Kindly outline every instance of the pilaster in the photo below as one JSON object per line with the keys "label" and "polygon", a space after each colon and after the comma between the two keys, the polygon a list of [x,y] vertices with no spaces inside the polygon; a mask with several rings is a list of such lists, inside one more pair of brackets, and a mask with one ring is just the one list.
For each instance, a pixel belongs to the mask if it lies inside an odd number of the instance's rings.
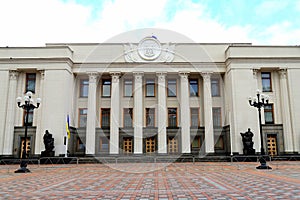
{"label": "pilaster", "polygon": [[[43,144],[43,139],[42,139],[44,134],[43,134],[45,130],[43,130],[43,117],[42,112],[43,114],[43,108],[45,104],[42,102],[39,108],[35,110],[37,117],[37,127],[36,131],[35,148],[35,154],[37,155],[42,153],[40,152],[44,149]],[[45,71],[43,70],[39,70],[40,76],[39,90],[39,94],[37,96],[43,100],[44,98],[44,83]]]}
{"label": "pilaster", "polygon": [[17,107],[16,100],[16,95],[17,81],[19,73],[18,71],[14,70],[10,70],[9,73],[9,84],[8,99],[7,103],[6,120],[4,135],[4,142],[5,140],[3,147],[3,155],[12,155],[13,153],[13,147],[14,127],[14,123],[16,107]]}
{"label": "pilaster", "polygon": [[287,80],[287,69],[283,68],[279,70],[280,78],[280,96],[282,105],[282,117],[283,127],[284,145],[284,149],[286,153],[291,153],[294,151],[293,144],[293,138],[291,122],[290,104],[288,91]]}

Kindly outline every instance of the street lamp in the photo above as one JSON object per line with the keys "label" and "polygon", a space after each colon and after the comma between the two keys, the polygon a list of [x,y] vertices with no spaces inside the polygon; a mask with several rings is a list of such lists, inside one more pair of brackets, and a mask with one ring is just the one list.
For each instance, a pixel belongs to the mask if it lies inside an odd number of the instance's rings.
{"label": "street lamp", "polygon": [[263,108],[265,106],[269,105],[269,97],[262,94],[261,94],[259,90],[257,90],[257,98],[252,99],[251,95],[249,98],[249,102],[250,106],[256,107],[258,109],[259,117],[259,129],[260,133],[261,149],[261,156],[259,159],[261,165],[256,167],[258,169],[272,169],[271,167],[267,165],[266,160],[264,156],[265,156],[265,152],[263,142],[262,126],[261,117],[261,108]]}
{"label": "street lamp", "polygon": [[36,107],[34,104],[34,100],[30,97],[32,97],[32,92],[29,91],[25,94],[24,99],[24,104],[21,104],[22,100],[21,96],[17,98],[17,104],[19,108],[21,108],[26,111],[25,120],[25,139],[23,149],[22,156],[19,169],[14,172],[17,173],[23,173],[30,172],[29,168],[28,170],[27,167],[27,160],[28,156],[27,151],[27,137],[28,121],[29,113],[30,111],[35,109],[38,108],[41,102],[41,99],[39,98],[36,99]]}

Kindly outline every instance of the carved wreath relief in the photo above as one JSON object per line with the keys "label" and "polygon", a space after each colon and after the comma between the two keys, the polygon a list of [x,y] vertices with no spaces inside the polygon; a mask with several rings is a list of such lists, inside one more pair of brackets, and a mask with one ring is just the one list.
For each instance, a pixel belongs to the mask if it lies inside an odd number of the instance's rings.
{"label": "carved wreath relief", "polygon": [[155,36],[150,36],[152,37],[147,37],[140,41],[139,45],[133,44],[124,45],[124,56],[126,61],[129,62],[154,62],[152,61],[159,62],[171,62],[174,58],[174,53],[175,45],[165,44],[161,45],[161,44]]}

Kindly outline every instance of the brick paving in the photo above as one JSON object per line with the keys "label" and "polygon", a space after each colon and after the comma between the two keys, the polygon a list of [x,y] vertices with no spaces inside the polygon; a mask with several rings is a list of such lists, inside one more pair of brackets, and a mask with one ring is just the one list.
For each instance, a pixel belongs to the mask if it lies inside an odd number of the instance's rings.
{"label": "brick paving", "polygon": [[300,162],[295,161],[291,162],[272,162],[270,165],[274,168],[271,170],[256,170],[257,163],[175,163],[170,164],[165,163],[103,164],[56,165],[28,165],[32,173],[22,174],[15,174],[13,171],[19,167],[15,165],[0,165],[0,199],[109,199],[132,200],[147,200],[156,199],[165,200],[169,199],[182,200],[198,199],[200,200],[217,199],[221,200],[230,199],[242,200],[247,199],[300,199]]}

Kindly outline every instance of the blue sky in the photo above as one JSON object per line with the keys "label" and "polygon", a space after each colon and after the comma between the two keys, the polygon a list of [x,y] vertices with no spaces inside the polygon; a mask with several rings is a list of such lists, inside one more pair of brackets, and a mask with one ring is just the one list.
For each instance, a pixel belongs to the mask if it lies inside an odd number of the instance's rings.
{"label": "blue sky", "polygon": [[300,1],[294,0],[177,0],[153,0],[149,1],[143,0],[25,0],[0,1],[0,46],[39,46],[49,43],[61,42],[65,43],[72,42],[103,42],[120,33],[142,28],[153,28],[166,29],[180,33],[194,41],[203,43],[220,42],[248,42],[260,45],[300,45]]}

